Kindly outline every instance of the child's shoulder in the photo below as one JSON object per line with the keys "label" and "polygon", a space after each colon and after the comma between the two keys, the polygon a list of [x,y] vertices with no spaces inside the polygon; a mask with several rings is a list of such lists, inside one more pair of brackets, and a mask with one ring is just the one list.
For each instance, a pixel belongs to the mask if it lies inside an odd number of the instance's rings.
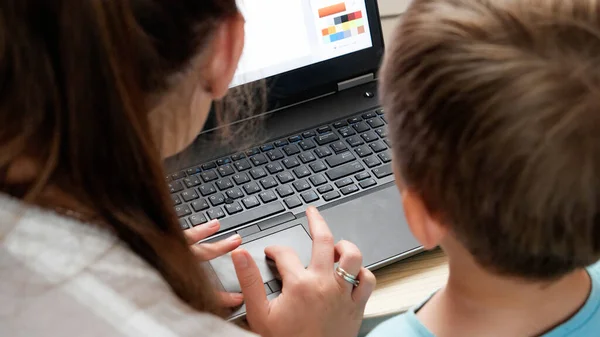
{"label": "child's shoulder", "polygon": [[373,330],[367,337],[435,337],[432,333],[428,331],[426,327],[420,323],[413,310],[403,314],[392,318],[382,323]]}

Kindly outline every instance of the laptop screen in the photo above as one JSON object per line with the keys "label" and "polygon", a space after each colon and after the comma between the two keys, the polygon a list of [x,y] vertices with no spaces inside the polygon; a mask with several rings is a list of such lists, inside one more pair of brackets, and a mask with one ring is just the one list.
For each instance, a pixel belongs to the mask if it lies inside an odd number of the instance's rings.
{"label": "laptop screen", "polygon": [[238,5],[246,20],[246,42],[241,60],[231,86],[237,86],[263,79],[317,63],[366,49],[371,48],[373,44],[364,0],[238,0]]}

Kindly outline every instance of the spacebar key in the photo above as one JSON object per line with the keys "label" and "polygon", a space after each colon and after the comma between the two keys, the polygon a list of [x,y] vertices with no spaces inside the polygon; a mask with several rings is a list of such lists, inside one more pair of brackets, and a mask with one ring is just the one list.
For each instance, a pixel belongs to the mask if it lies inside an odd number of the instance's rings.
{"label": "spacebar key", "polygon": [[364,168],[361,163],[357,162],[352,162],[354,163],[349,163],[338,167],[327,172],[326,173],[329,179],[333,181],[360,172],[364,170]]}
{"label": "spacebar key", "polygon": [[285,208],[281,202],[274,202],[266,205],[248,210],[237,215],[228,217],[224,219],[220,220],[220,231],[226,230],[256,221],[260,220],[269,216],[283,212]]}

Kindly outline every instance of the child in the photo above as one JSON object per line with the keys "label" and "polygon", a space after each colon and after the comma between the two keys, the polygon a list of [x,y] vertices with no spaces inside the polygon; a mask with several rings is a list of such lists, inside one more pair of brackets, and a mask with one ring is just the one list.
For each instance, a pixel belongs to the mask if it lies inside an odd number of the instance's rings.
{"label": "child", "polygon": [[427,250],[440,245],[449,257],[450,274],[448,284],[421,305],[405,314],[387,321],[373,331],[369,337],[456,336],[600,336],[600,264],[595,264],[600,258],[600,0],[414,0],[403,21],[389,51],[382,72],[382,94],[394,148],[396,174],[407,218],[413,232]]}

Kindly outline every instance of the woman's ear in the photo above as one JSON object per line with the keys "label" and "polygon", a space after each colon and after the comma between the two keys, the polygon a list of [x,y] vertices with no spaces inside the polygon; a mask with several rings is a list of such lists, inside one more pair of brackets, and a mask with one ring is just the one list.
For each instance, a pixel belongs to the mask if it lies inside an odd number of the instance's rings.
{"label": "woman's ear", "polygon": [[242,15],[239,14],[222,22],[216,31],[213,39],[206,70],[205,78],[207,89],[214,100],[223,98],[226,94],[237,69],[244,48],[245,40],[245,21]]}
{"label": "woman's ear", "polygon": [[430,215],[428,210],[421,198],[415,193],[407,188],[402,191],[402,199],[405,215],[411,231],[417,240],[423,245],[425,249],[430,250],[439,246],[448,233],[447,227]]}

